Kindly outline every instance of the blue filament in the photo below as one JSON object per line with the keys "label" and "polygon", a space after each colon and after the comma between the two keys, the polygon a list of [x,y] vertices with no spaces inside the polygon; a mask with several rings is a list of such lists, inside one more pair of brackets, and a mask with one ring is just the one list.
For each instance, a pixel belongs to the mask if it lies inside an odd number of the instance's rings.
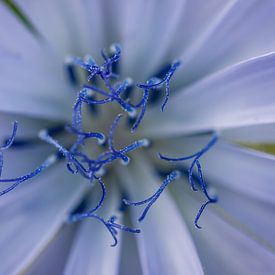
{"label": "blue filament", "polygon": [[[165,97],[161,107],[162,112],[163,111],[168,101],[170,93],[170,82],[173,75],[179,66],[181,61],[175,61],[170,67],[168,71],[162,79],[152,78],[145,83],[147,84],[137,84],[136,86],[144,91],[142,99],[138,104],[134,105],[129,102],[128,98],[123,96],[132,84],[132,80],[126,79],[119,86],[118,83],[112,85],[110,81],[111,78],[117,78],[118,76],[113,74],[112,67],[121,57],[121,49],[118,44],[114,44],[111,48],[113,54],[110,58],[103,49],[102,56],[105,62],[100,66],[91,58],[86,58],[86,61],[76,58],[74,62],[89,72],[88,81],[91,81],[96,75],[100,77],[104,84],[106,91],[90,84],[84,84],[76,105],[80,109],[81,102],[85,102],[89,104],[100,105],[116,101],[120,105],[123,110],[127,112],[130,117],[135,117],[138,109],[140,109],[140,113],[131,130],[132,133],[136,131],[144,116],[148,102],[150,92],[154,90],[159,89],[165,86]],[[104,99],[97,100],[88,96],[88,89],[105,97]]]}
{"label": "blue filament", "polygon": [[165,97],[161,107],[161,111],[163,112],[166,105],[168,101],[170,93],[170,81],[177,68],[180,66],[181,62],[177,60],[173,63],[163,79],[158,81],[153,81],[153,83],[139,84],[136,86],[142,89],[147,89],[152,90],[161,88],[164,84],[165,86]]}
{"label": "blue filament", "polygon": [[117,239],[117,229],[123,231],[133,233],[139,233],[141,232],[140,229],[131,228],[127,226],[119,224],[115,222],[116,218],[116,216],[113,216],[111,217],[107,220],[104,219],[100,216],[94,213],[86,212],[87,213],[77,214],[71,216],[69,221],[71,222],[75,222],[88,218],[92,218],[97,220],[101,222],[107,229],[110,233],[113,238],[114,242],[111,246],[114,247],[116,246],[118,242]]}
{"label": "blue filament", "polygon": [[202,205],[196,216],[195,221],[195,225],[197,228],[201,228],[198,224],[199,219],[207,205],[211,203],[215,203],[217,202],[217,198],[216,197],[212,198],[208,193],[206,184],[204,180],[201,165],[199,161],[200,158],[215,145],[218,140],[218,136],[217,133],[214,133],[211,139],[207,145],[199,151],[191,155],[183,157],[173,158],[168,157],[164,156],[161,154],[159,154],[159,157],[164,160],[174,162],[183,161],[193,159],[193,160],[188,170],[188,179],[193,191],[198,191],[198,190],[195,186],[195,184],[193,176],[194,167],[196,166],[197,167],[198,177],[198,181],[202,191],[207,199],[207,202]]}
{"label": "blue filament", "polygon": [[108,220],[106,220],[97,214],[95,213],[102,207],[106,194],[106,188],[101,178],[97,178],[98,182],[100,185],[102,193],[101,197],[99,201],[95,207],[91,210],[87,212],[74,214],[69,217],[69,222],[75,222],[88,218],[92,218],[97,220],[104,224],[104,225],[110,233],[113,238],[114,242],[111,246],[113,247],[117,245],[118,242],[116,237],[117,233],[117,229],[128,232],[133,233],[140,233],[140,230],[131,228],[124,225],[119,224],[115,222],[116,218],[115,216],[110,217]]}
{"label": "blue filament", "polygon": [[0,176],[1,178],[3,167],[4,162],[3,157],[3,153],[2,151],[7,149],[11,147],[11,146],[14,142],[16,135],[17,131],[18,123],[16,120],[13,124],[13,128],[12,133],[9,139],[7,140],[6,140],[5,144],[0,147]]}
{"label": "blue filament", "polygon": [[170,173],[163,182],[159,189],[150,197],[146,199],[141,201],[135,202],[129,200],[123,199],[123,203],[124,201],[125,205],[136,206],[142,205],[148,203],[144,210],[142,214],[139,218],[138,220],[141,221],[145,218],[148,212],[151,207],[157,200],[166,187],[174,180],[180,177],[180,172],[177,170],[175,170]]}
{"label": "blue filament", "polygon": [[0,149],[0,150],[4,150],[9,148],[13,143],[16,135],[18,126],[18,122],[16,120],[13,124],[13,128],[11,136],[6,142],[5,145],[3,145]]}
{"label": "blue filament", "polygon": [[52,165],[58,160],[57,156],[53,155],[52,155],[46,159],[39,167],[32,172],[26,175],[14,178],[8,179],[0,179],[0,182],[13,182],[13,184],[9,187],[0,192],[0,196],[1,196],[9,192],[14,189],[20,184],[36,176],[42,172],[47,168]]}

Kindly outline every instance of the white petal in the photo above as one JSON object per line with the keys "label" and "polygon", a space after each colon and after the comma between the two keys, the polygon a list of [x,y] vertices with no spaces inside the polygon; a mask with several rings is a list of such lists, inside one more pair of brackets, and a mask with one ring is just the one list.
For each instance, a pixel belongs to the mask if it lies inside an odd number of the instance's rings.
{"label": "white petal", "polygon": [[2,102],[0,110],[3,111],[33,115],[41,117],[57,118],[62,119],[66,118],[71,111],[73,91],[65,81],[63,74],[63,61],[51,52],[45,43],[41,39],[40,41],[29,33],[26,29],[18,20],[15,15],[10,13],[5,6],[0,5],[0,14],[1,18],[0,35],[1,36],[0,49],[1,64],[0,71],[0,101]]}
{"label": "white petal", "polygon": [[200,207],[202,203],[198,200],[195,200],[185,188],[176,188],[175,194],[177,198],[184,215],[188,222],[188,225],[191,231],[206,274],[222,274],[229,275],[234,274],[238,275],[249,274],[274,274],[275,270],[275,254],[260,243],[253,239],[244,231],[242,231],[224,216],[220,216],[218,212],[209,207],[208,206],[202,216],[200,222],[202,229],[200,230],[195,227],[193,222],[197,211]]}
{"label": "white petal", "polygon": [[[157,107],[149,111],[145,117],[143,129],[144,135],[161,136],[172,136],[184,133],[223,129],[241,126],[272,122],[275,122],[275,95],[274,91],[275,81],[275,54],[272,53],[249,60],[226,69],[203,80],[170,98],[165,112],[161,113]],[[156,122],[161,120],[161,128]]]}
{"label": "white petal", "polygon": [[66,261],[74,235],[75,227],[71,225],[68,225],[61,229],[59,233],[55,237],[48,245],[45,249],[38,257],[35,261],[27,270],[24,274],[29,275],[36,275],[61,274],[63,273],[64,265]]}
{"label": "white petal", "polygon": [[172,39],[178,25],[184,9],[185,1],[181,1],[175,0],[167,2],[168,1],[138,1],[134,4],[129,2],[125,9],[125,18],[124,27],[122,30],[122,41],[123,51],[122,64],[123,74],[133,77],[138,78],[137,80],[142,80],[146,77],[150,77],[157,70],[161,70],[160,66],[166,65],[164,58],[166,53],[173,41]]}
{"label": "white petal", "polygon": [[[251,150],[220,141],[216,144],[201,158],[201,162],[205,176],[208,181],[225,187],[237,192],[274,205],[275,179],[274,167],[275,161],[275,157],[271,155]],[[211,137],[192,137],[188,138],[182,138],[158,145],[161,153],[167,156],[176,157],[185,156],[204,148],[209,141]]]}
{"label": "white petal", "polygon": [[[68,258],[64,273],[66,275],[82,274],[83,275],[95,274],[106,275],[118,274],[120,250],[120,243],[115,247],[109,246],[114,243],[110,234],[106,227],[101,223],[93,219],[88,219],[82,222],[76,234],[75,240],[72,246],[70,254]],[[99,211],[101,216],[107,219],[113,215],[119,204],[118,198],[119,198],[118,194],[113,187],[108,192],[109,199],[106,198],[103,211]],[[92,199],[93,207],[98,199],[93,190]]]}
{"label": "white petal", "polygon": [[[167,189],[152,207],[144,221],[137,223],[137,219],[142,210],[135,207],[130,208],[133,212],[133,222],[135,226],[140,227],[142,231],[137,238],[143,274],[182,274],[183,269],[186,274],[203,274],[202,268],[191,238],[187,229]],[[129,191],[130,199],[135,201],[145,199],[153,194],[159,187],[162,180],[155,176],[148,163],[145,159],[138,157],[132,167],[120,171],[121,180],[124,184],[125,188]]]}
{"label": "white petal", "polygon": [[0,233],[0,239],[1,247],[5,248],[0,251],[0,255],[2,262],[0,269],[0,274],[17,274],[21,272],[33,261],[55,235],[63,224],[69,212],[75,205],[83,195],[85,185],[77,182],[75,178],[66,170],[63,162],[46,171],[35,180],[25,183],[29,188],[30,192],[17,192],[16,188],[13,192],[1,197],[0,204],[1,209],[0,213],[1,226]]}
{"label": "white petal", "polygon": [[228,3],[215,18],[201,36],[183,52],[182,59],[186,67],[186,71],[176,77],[178,81],[178,87],[183,84],[190,83],[210,73],[222,68],[252,57],[273,51],[275,46],[275,38],[273,28],[275,21],[273,11],[275,7],[274,1],[270,0],[263,1],[255,0],[250,1],[234,0]]}

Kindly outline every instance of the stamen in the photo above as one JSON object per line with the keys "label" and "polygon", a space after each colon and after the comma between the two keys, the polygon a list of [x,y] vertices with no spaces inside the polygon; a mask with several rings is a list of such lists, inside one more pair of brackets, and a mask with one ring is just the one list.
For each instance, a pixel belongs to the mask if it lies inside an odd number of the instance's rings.
{"label": "stamen", "polygon": [[124,199],[123,198],[123,203],[124,201],[125,205],[137,206],[142,205],[148,203],[143,212],[141,216],[140,216],[138,220],[141,221],[146,217],[147,213],[151,207],[156,201],[167,186],[174,180],[179,178],[181,174],[178,170],[175,170],[170,173],[163,182],[159,189],[150,197],[144,200],[136,202],[131,201]]}
{"label": "stamen", "polygon": [[208,193],[206,184],[204,180],[201,166],[199,160],[203,155],[215,145],[218,139],[218,137],[217,133],[214,133],[210,141],[204,148],[197,152],[189,156],[182,157],[176,158],[172,158],[164,156],[161,154],[159,154],[159,157],[164,160],[173,162],[182,161],[193,159],[193,160],[188,170],[188,179],[193,191],[198,191],[198,190],[195,186],[195,184],[193,176],[194,167],[196,166],[197,168],[199,185],[200,185],[202,191],[206,197],[207,198],[207,202],[203,204],[196,216],[195,220],[195,224],[197,228],[201,228],[198,224],[199,219],[207,205],[211,203],[216,203],[217,201],[217,197],[211,197]]}
{"label": "stamen", "polygon": [[106,189],[104,184],[101,178],[97,178],[98,182],[100,185],[102,193],[101,197],[99,201],[95,207],[91,210],[87,212],[74,214],[69,217],[69,222],[75,222],[88,218],[93,218],[98,220],[103,223],[111,234],[114,240],[114,244],[110,245],[112,246],[116,246],[118,242],[116,236],[117,232],[116,228],[117,229],[128,232],[135,233],[140,233],[140,229],[133,229],[129,227],[115,223],[116,218],[117,217],[113,216],[106,221],[100,216],[95,213],[102,207],[106,194]]}
{"label": "stamen", "polygon": [[170,82],[171,78],[175,72],[178,67],[180,66],[181,62],[177,60],[171,66],[169,70],[163,79],[159,81],[155,80],[151,83],[141,84],[137,84],[137,88],[138,87],[145,90],[146,89],[152,90],[155,89],[162,87],[162,85],[165,85],[165,88],[166,92],[164,101],[161,107],[161,111],[163,112],[166,105],[168,101],[170,93]]}
{"label": "stamen", "polygon": [[117,157],[122,159],[122,163],[123,165],[127,165],[129,163],[130,159],[130,158],[122,154],[114,148],[113,141],[113,137],[114,131],[118,124],[122,116],[120,113],[114,121],[110,128],[109,133],[108,146],[110,151]]}
{"label": "stamen", "polygon": [[0,176],[1,178],[3,167],[4,162],[3,157],[3,153],[2,151],[7,149],[11,147],[10,146],[13,144],[17,131],[18,123],[16,120],[13,124],[13,128],[12,133],[10,137],[5,143],[4,145],[0,147]]}
{"label": "stamen", "polygon": [[[118,63],[121,56],[121,47],[117,44],[113,44],[108,52],[103,49],[101,53],[104,62],[99,66],[91,56],[87,56],[83,59],[71,57],[66,58],[65,63],[65,67],[69,80],[72,85],[79,85],[81,80],[76,65],[84,69],[88,75],[87,80],[90,84],[84,84],[78,94],[73,108],[72,121],[71,125],[67,126],[63,124],[52,127],[48,129],[42,129],[38,135],[39,139],[22,139],[14,142],[17,129],[17,122],[14,123],[12,135],[0,149],[0,177],[3,166],[3,155],[2,150],[8,149],[13,144],[19,146],[23,144],[35,144],[41,140],[53,146],[57,149],[57,153],[48,157],[37,169],[23,176],[9,179],[0,179],[0,182],[10,182],[12,185],[0,192],[0,196],[7,193],[23,182],[36,176],[59,160],[64,159],[68,170],[72,174],[79,174],[90,183],[98,182],[100,186],[102,194],[97,204],[92,210],[83,213],[73,214],[70,218],[71,223],[87,218],[93,218],[103,223],[113,237],[114,241],[113,247],[117,244],[117,236],[118,230],[134,233],[139,233],[140,229],[135,229],[116,223],[116,217],[112,216],[107,221],[96,213],[103,204],[107,193],[102,177],[106,170],[106,166],[116,160],[120,160],[123,165],[127,165],[130,161],[130,157],[126,155],[132,151],[150,145],[150,141],[146,139],[140,139],[120,149],[116,148],[114,142],[114,134],[122,117],[122,113],[118,115],[110,127],[107,139],[108,141],[108,148],[94,159],[84,152],[86,139],[94,138],[98,141],[98,145],[102,145],[106,139],[103,133],[90,131],[86,132],[83,128],[83,117],[82,110],[85,103],[92,111],[96,107],[109,103],[116,103],[128,114],[128,118],[136,118],[131,131],[132,133],[137,130],[145,114],[150,94],[151,91],[165,87],[165,97],[161,107],[162,111],[166,105],[170,94],[170,80],[180,63],[179,61],[173,63],[163,78],[151,78],[144,84],[135,85],[139,88],[143,90],[143,95],[141,100],[136,104],[132,104],[129,91],[134,89],[133,80],[129,78],[119,81],[117,73]],[[148,203],[140,219],[143,220],[150,208],[155,202],[169,183],[179,176],[179,171],[173,171],[167,177],[155,194],[145,201],[134,203],[127,200],[123,201],[129,205],[139,205]],[[76,140],[71,144],[64,146],[57,140],[57,135],[68,132],[76,136]],[[195,156],[196,160],[190,172],[192,180],[192,172],[195,164],[202,179],[202,175],[199,158],[203,154]],[[209,197],[204,182],[200,184],[208,199]],[[97,86],[99,80],[102,86]]]}
{"label": "stamen", "polygon": [[152,78],[145,83],[147,84],[137,84],[136,86],[139,88],[143,89],[143,96],[141,100],[138,104],[134,105],[135,108],[139,108],[141,109],[139,117],[138,117],[133,126],[131,130],[132,133],[135,132],[142,120],[144,116],[149,99],[150,92],[154,90],[160,89],[164,84],[165,86],[166,93],[164,101],[161,107],[161,111],[163,112],[166,105],[167,104],[170,93],[170,82],[171,78],[175,72],[180,63],[181,62],[177,61],[176,62],[172,64],[169,70],[166,74],[164,78],[162,80],[158,78]]}
{"label": "stamen", "polygon": [[[116,101],[120,105],[122,109],[128,113],[129,117],[135,117],[137,112],[136,109],[141,109],[140,114],[133,126],[131,132],[135,132],[144,116],[149,97],[149,92],[165,86],[166,95],[163,103],[161,109],[163,111],[168,101],[170,90],[170,82],[171,78],[180,64],[179,60],[173,63],[163,79],[152,78],[145,84],[137,84],[137,87],[143,89],[144,91],[143,97],[139,103],[135,105],[129,104],[127,97],[124,100],[123,95],[127,90],[130,85],[132,85],[132,80],[127,79],[116,88],[110,84],[110,78],[116,78],[112,72],[112,65],[116,63],[120,59],[121,53],[121,47],[117,44],[111,45],[111,51],[113,54],[110,58],[103,49],[102,52],[102,56],[105,62],[99,67],[94,60],[90,57],[83,61],[79,58],[75,58],[75,64],[77,64],[89,72],[88,82],[90,81],[97,75],[101,78],[108,92],[105,91],[95,86],[84,84],[84,89],[80,94],[75,107],[75,116],[80,112],[82,102],[85,102],[91,105],[100,105]],[[88,98],[87,89],[100,94],[107,98],[99,100]]]}
{"label": "stamen", "polygon": [[25,181],[30,179],[36,176],[46,169],[47,168],[54,164],[57,160],[58,159],[56,155],[51,155],[35,170],[32,172],[26,175],[20,177],[8,179],[0,179],[0,182],[14,182],[14,184],[0,192],[0,196],[1,196],[9,192]]}
{"label": "stamen", "polygon": [[110,217],[107,221],[105,220],[101,217],[96,214],[87,212],[86,213],[78,214],[71,216],[69,220],[71,222],[75,222],[88,218],[93,218],[99,221],[104,224],[104,225],[110,233],[112,235],[114,242],[111,246],[114,247],[116,246],[118,242],[117,239],[116,234],[117,236],[117,230],[115,229],[118,229],[122,231],[133,233],[139,233],[141,232],[140,229],[131,228],[124,225],[121,225],[117,223],[115,223],[116,217],[117,216],[114,216]]}

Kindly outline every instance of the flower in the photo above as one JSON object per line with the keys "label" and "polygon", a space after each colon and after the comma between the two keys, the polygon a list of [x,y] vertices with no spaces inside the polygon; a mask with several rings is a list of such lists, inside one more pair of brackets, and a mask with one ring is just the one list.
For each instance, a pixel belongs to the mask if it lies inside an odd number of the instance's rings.
{"label": "flower", "polygon": [[[5,141],[0,151],[1,188],[1,233],[0,238],[1,274],[115,274],[271,274],[275,272],[274,221],[274,156],[269,153],[273,146],[275,109],[274,76],[275,68],[274,1],[223,1],[209,0],[207,4],[199,0],[145,1],[72,1],[6,1],[0,4],[0,53],[1,57],[0,82],[1,134]],[[102,142],[106,136],[108,142],[107,147],[97,145],[95,141]],[[136,90],[129,91],[133,81],[126,77],[131,77],[138,85]],[[112,238],[118,237],[118,245],[114,248],[110,246]],[[87,70],[91,81],[86,83],[86,74],[78,65]],[[77,150],[86,141],[85,154]],[[122,49],[117,45],[107,50],[113,42],[120,42]],[[264,144],[268,145],[268,153],[260,151]],[[119,80],[113,79],[117,71],[120,75]],[[90,54],[97,62],[83,56]],[[106,175],[102,176],[100,168],[105,168]],[[151,147],[143,148],[148,144],[147,139],[151,140]],[[164,85],[164,95],[158,89]],[[188,172],[178,179],[180,173]],[[124,99],[127,90],[130,94]]]}

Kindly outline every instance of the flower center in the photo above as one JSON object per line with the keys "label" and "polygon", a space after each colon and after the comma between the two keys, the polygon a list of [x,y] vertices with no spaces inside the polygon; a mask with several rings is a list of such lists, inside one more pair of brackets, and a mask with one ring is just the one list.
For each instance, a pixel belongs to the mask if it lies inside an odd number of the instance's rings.
{"label": "flower center", "polygon": [[[119,80],[119,76],[114,72],[121,55],[121,47],[117,44],[110,46],[110,51],[102,51],[103,64],[98,65],[90,55],[83,59],[70,57],[65,60],[65,66],[69,81],[73,86],[83,86],[76,97],[76,101],[73,107],[72,120],[71,125],[62,125],[49,129],[44,129],[39,132],[39,138],[57,148],[57,153],[48,157],[35,171],[21,177],[10,179],[0,179],[0,182],[12,182],[10,187],[0,192],[0,196],[9,192],[24,181],[34,177],[61,159],[65,159],[68,171],[73,174],[79,174],[90,183],[98,183],[101,190],[101,196],[96,206],[92,209],[83,213],[75,213],[70,216],[69,221],[74,222],[87,218],[93,218],[103,223],[113,237],[114,241],[113,247],[117,244],[117,229],[139,234],[140,229],[134,229],[117,223],[115,215],[105,219],[97,214],[104,202],[107,191],[102,178],[105,172],[109,170],[111,164],[118,160],[124,165],[128,165],[130,161],[130,153],[143,147],[148,147],[150,141],[143,138],[135,140],[131,134],[135,133],[143,119],[152,95],[161,93],[161,88],[165,89],[165,95],[161,105],[161,111],[164,111],[170,95],[170,80],[181,63],[177,60],[163,73],[161,78],[154,77],[149,79],[146,83],[141,83],[134,85],[132,79]],[[196,227],[199,218],[205,207],[210,203],[216,202],[216,198],[211,198],[208,193],[206,185],[203,179],[201,166],[199,160],[218,140],[215,134],[210,142],[200,151],[190,156],[179,158],[170,158],[160,155],[161,160],[177,162],[194,159],[188,171],[190,183],[194,192],[196,190],[193,178],[193,171],[196,166],[198,173],[198,182],[207,199],[199,211],[195,220]],[[178,170],[170,172],[156,193],[146,199],[139,202],[134,202],[124,199],[124,204],[136,206],[147,204],[139,220],[143,220],[150,208],[156,201],[166,187],[181,174]],[[13,143],[16,135],[17,125],[15,121],[11,137],[4,146],[0,148],[0,176],[3,165],[3,157],[2,150],[8,149]],[[56,134],[60,134],[66,137],[64,142],[55,138]],[[82,80],[87,76],[87,82]],[[79,68],[85,69],[79,72]],[[121,119],[125,120],[123,125]],[[114,139],[116,133],[119,135]]]}

